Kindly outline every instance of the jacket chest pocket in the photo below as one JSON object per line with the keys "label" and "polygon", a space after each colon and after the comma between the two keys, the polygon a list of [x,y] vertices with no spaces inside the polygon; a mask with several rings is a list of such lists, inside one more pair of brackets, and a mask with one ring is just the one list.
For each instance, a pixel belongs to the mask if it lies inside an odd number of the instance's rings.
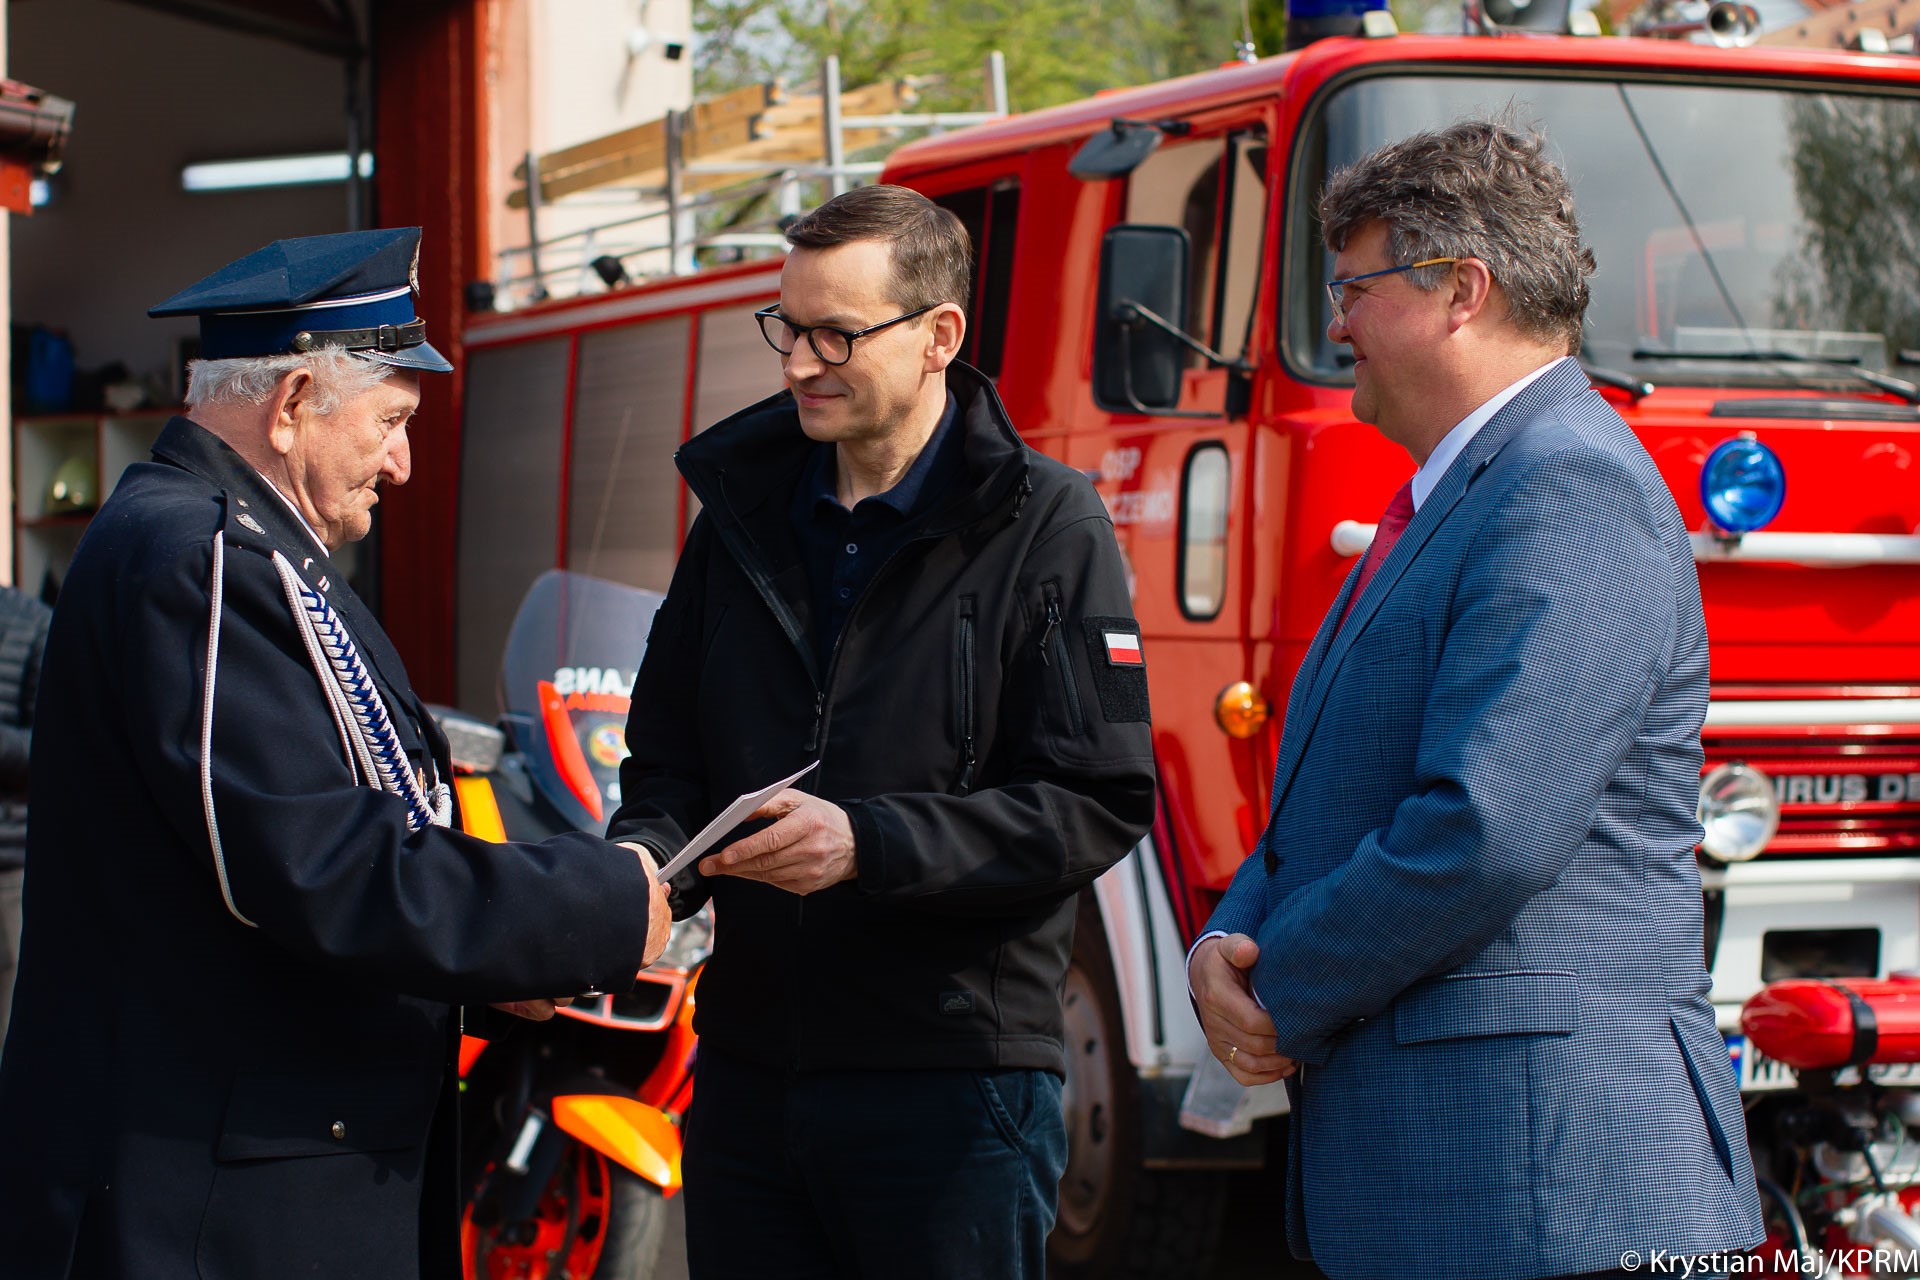
{"label": "jacket chest pocket", "polygon": [[977,602],[973,594],[959,598],[954,656],[954,725],[959,757],[955,783],[951,790],[952,794],[964,796],[973,788],[977,761],[978,705]]}
{"label": "jacket chest pocket", "polygon": [[1066,736],[1081,737],[1086,733],[1085,712],[1068,642],[1060,586],[1056,580],[1043,584],[1041,604],[1042,616],[1037,644],[1037,654],[1043,673],[1044,694],[1056,710]]}

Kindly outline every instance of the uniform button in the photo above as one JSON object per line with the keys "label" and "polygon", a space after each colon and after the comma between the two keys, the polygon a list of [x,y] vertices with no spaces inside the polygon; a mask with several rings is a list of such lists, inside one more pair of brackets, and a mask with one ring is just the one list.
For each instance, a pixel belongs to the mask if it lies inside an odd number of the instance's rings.
{"label": "uniform button", "polygon": [[852,555],[857,554],[859,549],[857,543],[847,543],[845,549],[847,554]]}
{"label": "uniform button", "polygon": [[346,1127],[343,1121],[336,1121],[332,1123],[330,1131],[332,1137],[336,1140],[344,1140],[346,1136]]}
{"label": "uniform button", "polygon": [[850,588],[843,587],[838,590],[838,598],[845,600],[850,598],[851,593]]}

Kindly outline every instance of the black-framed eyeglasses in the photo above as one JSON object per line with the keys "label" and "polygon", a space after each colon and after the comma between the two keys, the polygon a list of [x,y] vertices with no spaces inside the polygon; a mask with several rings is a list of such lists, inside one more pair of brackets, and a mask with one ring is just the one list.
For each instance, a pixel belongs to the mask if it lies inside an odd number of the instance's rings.
{"label": "black-framed eyeglasses", "polygon": [[1361,281],[1405,272],[1428,266],[1456,263],[1465,260],[1459,257],[1436,257],[1408,264],[1324,282],[1335,323],[1345,326],[1347,305],[1343,292],[1344,286]]}
{"label": "black-framed eyeglasses", "polygon": [[854,341],[919,316],[939,305],[935,302],[855,332],[831,326],[806,326],[796,324],[780,314],[775,305],[753,313],[764,338],[774,350],[784,356],[792,354],[800,337],[804,336],[815,354],[824,363],[837,366],[850,361]]}

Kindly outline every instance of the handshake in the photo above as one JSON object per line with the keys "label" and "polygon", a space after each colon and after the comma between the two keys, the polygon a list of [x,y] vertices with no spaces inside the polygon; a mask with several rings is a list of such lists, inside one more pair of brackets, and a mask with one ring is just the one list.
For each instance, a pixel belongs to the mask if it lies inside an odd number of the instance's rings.
{"label": "handshake", "polygon": [[[631,850],[640,858],[652,881],[649,894],[647,936],[642,967],[653,964],[664,951],[671,933],[672,922],[667,886],[658,880],[658,866],[648,848],[636,843],[622,842],[622,846]],[[573,996],[548,999],[521,1000],[497,1003],[491,1007],[533,1021],[546,1021],[553,1017],[557,1009],[571,1005]]]}
{"label": "handshake", "polygon": [[[804,792],[783,787],[745,815],[747,820],[770,820],[768,826],[699,860],[700,871],[707,876],[729,875],[759,881],[803,897],[857,876],[854,835],[847,814],[839,806]],[[665,885],[658,882],[659,867],[648,848],[637,843],[621,842],[641,858],[655,884],[650,899],[645,964],[651,965],[660,955],[668,942],[672,923]],[[571,999],[510,1001],[493,1007],[536,1021],[550,1019],[557,1008],[566,1006]]]}

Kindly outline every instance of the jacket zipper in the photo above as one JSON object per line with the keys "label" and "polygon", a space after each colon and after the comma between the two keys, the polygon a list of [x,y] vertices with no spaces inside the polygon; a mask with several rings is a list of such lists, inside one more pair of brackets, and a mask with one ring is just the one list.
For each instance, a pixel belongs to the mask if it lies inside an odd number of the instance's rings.
{"label": "jacket zipper", "polygon": [[[822,750],[826,732],[827,692],[831,689],[842,642],[867,597],[892,564],[909,545],[950,535],[965,526],[923,531],[898,547],[877,569],[859,598],[855,600],[830,652],[825,671],[820,670],[811,645],[794,616],[760,564],[751,541],[725,521],[714,522],[721,541],[766,604],[797,651],[816,688],[813,720],[805,750],[812,755]],[[1023,474],[1014,492],[1010,519],[1017,520],[1033,490],[1031,478]],[[724,487],[718,495],[702,492],[706,486],[687,476],[689,485],[705,505],[714,506],[715,495],[725,499]],[[812,778],[805,785],[816,785]]]}
{"label": "jacket zipper", "polygon": [[975,727],[975,598],[969,595],[960,598],[958,662],[959,666],[958,694],[962,753],[962,767],[954,793],[964,796],[971,791],[976,760]]}
{"label": "jacket zipper", "polygon": [[1054,666],[1053,658],[1057,657],[1060,675],[1067,702],[1071,732],[1077,737],[1085,733],[1084,716],[1062,626],[1062,612],[1057,585],[1047,584],[1045,597],[1046,623],[1040,639],[1040,655],[1043,665]]}
{"label": "jacket zipper", "polygon": [[817,752],[820,744],[824,720],[825,692],[817,689],[814,707],[814,716],[811,730],[806,749],[809,754]]}
{"label": "jacket zipper", "polygon": [[[858,598],[853,601],[845,621],[830,651],[824,673],[816,679],[816,705],[813,731],[807,748],[809,752],[819,751],[825,732],[825,693],[832,688],[842,643],[858,617],[865,601],[899,557],[911,547],[923,542],[936,541],[958,531],[961,527],[922,531],[895,548],[876,569]],[[1030,480],[1023,476],[1015,494],[1012,518],[1017,519],[1032,488]],[[968,605],[970,609],[972,597],[968,597]]]}

